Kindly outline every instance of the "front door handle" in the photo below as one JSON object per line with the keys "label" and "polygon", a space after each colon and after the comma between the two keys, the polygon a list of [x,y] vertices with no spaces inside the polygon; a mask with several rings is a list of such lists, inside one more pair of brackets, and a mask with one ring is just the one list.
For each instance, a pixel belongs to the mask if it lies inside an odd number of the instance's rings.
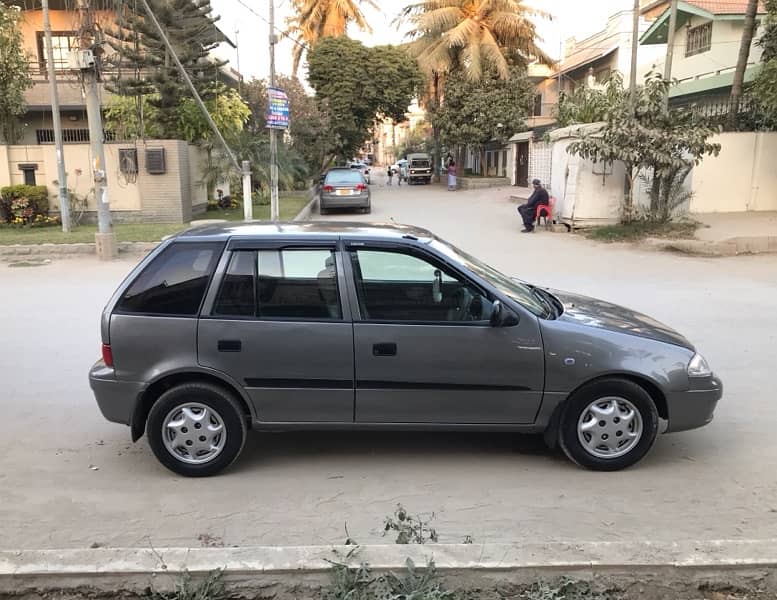
{"label": "front door handle", "polygon": [[218,340],[218,352],[241,352],[242,348],[242,344],[241,340]]}
{"label": "front door handle", "polygon": [[378,343],[373,345],[373,356],[396,356],[397,352],[397,347],[396,343]]}

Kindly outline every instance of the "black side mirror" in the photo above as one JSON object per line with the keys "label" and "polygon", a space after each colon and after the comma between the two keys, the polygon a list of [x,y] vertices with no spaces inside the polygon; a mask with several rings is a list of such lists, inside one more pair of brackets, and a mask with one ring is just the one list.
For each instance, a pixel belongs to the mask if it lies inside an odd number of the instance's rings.
{"label": "black side mirror", "polygon": [[500,300],[495,300],[492,306],[492,311],[490,319],[490,325],[493,327],[509,327],[517,325],[519,322],[518,316],[514,314],[511,310],[505,308]]}

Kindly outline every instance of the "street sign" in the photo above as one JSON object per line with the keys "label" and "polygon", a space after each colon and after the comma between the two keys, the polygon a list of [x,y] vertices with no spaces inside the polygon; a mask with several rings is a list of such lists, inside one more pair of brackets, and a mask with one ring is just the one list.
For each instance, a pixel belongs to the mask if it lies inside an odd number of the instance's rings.
{"label": "street sign", "polygon": [[288,96],[281,88],[268,87],[268,110],[266,116],[266,127],[274,129],[288,129],[290,121],[290,113]]}

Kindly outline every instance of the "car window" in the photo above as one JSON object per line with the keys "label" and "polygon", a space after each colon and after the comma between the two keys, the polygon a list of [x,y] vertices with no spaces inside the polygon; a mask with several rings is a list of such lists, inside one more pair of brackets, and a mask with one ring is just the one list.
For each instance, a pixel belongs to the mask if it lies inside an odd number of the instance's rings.
{"label": "car window", "polygon": [[292,319],[341,320],[342,314],[338,291],[334,252],[328,249],[285,249],[281,250],[239,251],[233,253],[219,293],[214,304],[213,315]]}
{"label": "car window", "polygon": [[343,170],[330,171],[325,178],[325,183],[330,184],[355,184],[362,183],[362,177],[361,172],[355,169],[351,170]]}
{"label": "car window", "polygon": [[220,252],[221,244],[195,243],[178,242],[172,244],[165,249],[146,267],[129,287],[117,304],[117,310],[123,312],[156,315],[192,316],[198,315],[200,305]]}
{"label": "car window", "polygon": [[411,161],[411,167],[424,168],[425,168],[429,167],[430,163],[428,160],[415,160]]}
{"label": "car window", "polygon": [[490,319],[493,303],[479,289],[446,268],[431,261],[403,251],[360,249],[351,253],[362,320],[413,322],[463,322],[484,321]]}

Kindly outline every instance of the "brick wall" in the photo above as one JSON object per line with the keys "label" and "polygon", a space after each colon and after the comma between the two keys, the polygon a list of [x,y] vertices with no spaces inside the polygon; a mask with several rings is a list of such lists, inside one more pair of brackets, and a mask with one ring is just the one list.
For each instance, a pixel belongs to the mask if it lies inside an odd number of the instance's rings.
{"label": "brick wall", "polygon": [[[191,195],[189,154],[186,142],[175,140],[150,140],[144,145],[138,145],[139,173],[137,181],[140,193],[144,220],[148,222],[159,222],[182,223],[191,221]],[[166,174],[148,174],[146,166],[146,150],[153,148],[165,148]]]}

